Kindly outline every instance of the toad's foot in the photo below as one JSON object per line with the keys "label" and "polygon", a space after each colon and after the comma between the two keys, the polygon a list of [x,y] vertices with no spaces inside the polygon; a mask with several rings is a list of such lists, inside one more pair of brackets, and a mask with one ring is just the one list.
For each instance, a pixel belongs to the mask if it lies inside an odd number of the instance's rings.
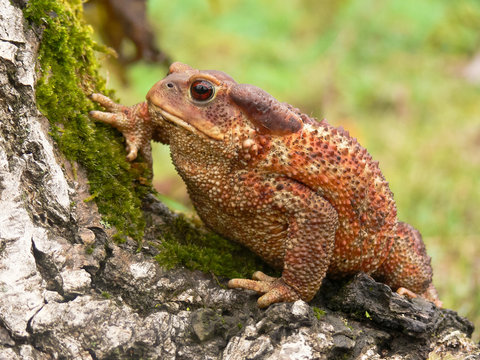
{"label": "toad's foot", "polygon": [[[443,306],[442,302],[438,299],[438,295],[433,285],[429,285],[431,286],[421,295],[420,296],[429,301],[434,303],[437,307],[442,308]],[[406,288],[402,287],[401,287],[396,290],[397,294],[406,296],[410,298],[415,298],[419,297],[419,295]]]}
{"label": "toad's foot", "polygon": [[246,279],[231,279],[228,283],[229,288],[241,288],[255,291],[258,293],[265,294],[258,299],[258,306],[261,308],[265,308],[274,303],[281,302],[292,302],[300,299],[300,295],[290,286],[284,282],[283,278],[277,278],[271,277],[259,271],[253,273],[252,280]]}
{"label": "toad's foot", "polygon": [[111,125],[116,128],[122,133],[126,140],[127,160],[132,162],[137,156],[138,150],[144,156],[146,161],[150,164],[152,163],[150,141],[152,137],[153,126],[152,126],[146,102],[129,107],[116,103],[109,98],[101,94],[92,94],[91,99],[105,108],[108,112],[96,111],[91,111],[89,114],[92,118]]}

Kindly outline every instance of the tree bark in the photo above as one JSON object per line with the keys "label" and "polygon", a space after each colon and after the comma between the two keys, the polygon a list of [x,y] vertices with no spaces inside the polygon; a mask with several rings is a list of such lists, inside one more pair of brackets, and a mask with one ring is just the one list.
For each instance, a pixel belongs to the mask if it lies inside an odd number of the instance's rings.
{"label": "tree bark", "polygon": [[[448,353],[458,356],[480,354],[479,348],[468,338],[473,330],[471,323],[449,310],[440,310],[424,300],[405,300],[363,274],[346,285],[327,282],[312,303],[313,307],[301,301],[290,304],[275,304],[265,311],[256,309],[256,294],[224,289],[225,281],[197,271],[193,272],[182,268],[166,271],[153,258],[155,251],[146,244],[139,253],[135,242],[116,244],[111,238],[112,233],[102,225],[101,216],[93,202],[83,202],[90,195],[86,173],[78,164],[71,165],[59,152],[49,134],[49,123],[38,110],[35,98],[37,52],[41,40],[25,21],[19,2],[0,1],[0,359],[129,359],[134,358],[171,359],[325,359],[334,357],[355,358],[424,358],[434,352],[440,359]],[[175,216],[152,196],[148,196],[143,205],[152,230],[158,225],[172,222]],[[160,236],[150,229],[147,235],[152,241]]]}

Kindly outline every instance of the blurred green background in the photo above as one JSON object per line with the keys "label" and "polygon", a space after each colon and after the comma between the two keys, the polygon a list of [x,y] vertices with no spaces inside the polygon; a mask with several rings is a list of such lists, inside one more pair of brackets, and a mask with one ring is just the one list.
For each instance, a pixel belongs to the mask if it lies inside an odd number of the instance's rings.
{"label": "blurred green background", "polygon": [[[434,282],[446,307],[454,309],[480,326],[480,57],[475,63],[475,55],[480,53],[480,0],[341,0],[325,1],[311,0],[282,2],[271,0],[185,0],[179,1],[149,0],[148,15],[157,37],[157,44],[176,61],[184,62],[196,68],[223,70],[242,83],[251,83],[264,89],[282,101],[289,102],[316,118],[326,118],[331,123],[348,129],[377,160],[395,195],[400,219],[417,227],[423,235],[434,269]],[[108,86],[115,89],[124,104],[129,105],[142,101],[149,88],[166,74],[167,69],[163,66],[138,63],[127,68],[128,86],[120,82],[113,71],[107,71]],[[155,185],[176,209],[191,209],[182,183],[170,163],[168,149],[158,145],[155,149]]]}

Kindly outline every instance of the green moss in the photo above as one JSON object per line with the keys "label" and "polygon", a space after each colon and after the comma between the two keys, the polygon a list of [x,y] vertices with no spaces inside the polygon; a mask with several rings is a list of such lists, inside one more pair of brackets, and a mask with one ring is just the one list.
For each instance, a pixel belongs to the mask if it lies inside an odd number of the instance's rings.
{"label": "green moss", "polygon": [[118,231],[118,237],[130,236],[138,240],[142,239],[145,223],[141,209],[141,199],[150,189],[150,185],[140,185],[137,179],[148,178],[147,170],[139,165],[133,166],[126,161],[124,146],[120,134],[106,125],[95,123],[86,116],[95,106],[87,96],[95,91],[111,95],[105,88],[105,81],[98,73],[99,66],[94,51],[107,52],[106,48],[100,46],[92,40],[92,29],[83,21],[82,0],[30,0],[24,11],[25,19],[43,30],[38,59],[39,69],[39,77],[36,90],[37,103],[41,111],[50,121],[52,137],[56,140],[59,148],[68,160],[78,162],[86,169],[91,193],[105,222],[114,225]]}
{"label": "green moss", "polygon": [[315,316],[319,321],[326,313],[325,311],[317,307],[313,306],[312,308]]}
{"label": "green moss", "polygon": [[93,254],[94,250],[95,250],[95,246],[94,245],[90,245],[86,247],[85,250],[86,254],[90,255]]}
{"label": "green moss", "polygon": [[260,270],[272,274],[272,270],[258,257],[250,251],[242,246],[213,233],[202,230],[189,221],[183,216],[178,216],[173,220],[171,224],[165,225],[164,234],[160,247],[160,253],[156,256],[156,260],[163,266],[170,268],[180,265],[182,265],[192,270],[199,270],[228,278],[245,277],[249,278],[255,270]]}
{"label": "green moss", "polygon": [[[348,329],[353,330],[353,327],[349,324],[347,319],[344,318],[343,320],[344,324]],[[370,320],[372,319],[370,318],[369,318]]]}

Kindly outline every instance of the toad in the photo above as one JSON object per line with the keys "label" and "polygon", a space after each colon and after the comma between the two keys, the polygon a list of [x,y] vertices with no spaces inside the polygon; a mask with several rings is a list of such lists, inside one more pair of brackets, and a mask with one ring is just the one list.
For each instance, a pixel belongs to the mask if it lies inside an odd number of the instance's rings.
{"label": "toad", "polygon": [[378,165],[361,145],[344,130],[311,118],[289,104],[280,102],[258,87],[237,83],[226,73],[210,70],[202,71],[178,62],[171,65],[167,76],[153,86],[142,103],[129,107],[123,106],[100,94],[93,94],[92,99],[106,108],[107,112],[91,111],[91,117],[115,127],[125,135],[128,161],[134,160],[139,152],[151,165],[151,139],[169,145],[172,161],[187,187],[189,195],[199,216],[208,228],[251,249],[272,266],[282,270],[280,278],[271,277],[261,272],[253,273],[253,279],[231,279],[228,284],[231,288],[251,289],[263,295],[257,300],[260,307],[267,307],[272,303],[312,299],[319,289],[325,276],[344,277],[360,272],[365,272],[400,293],[411,297],[420,296],[440,305],[436,290],[432,283],[432,268],[420,233],[409,224],[398,221],[396,206],[392,193]]}

